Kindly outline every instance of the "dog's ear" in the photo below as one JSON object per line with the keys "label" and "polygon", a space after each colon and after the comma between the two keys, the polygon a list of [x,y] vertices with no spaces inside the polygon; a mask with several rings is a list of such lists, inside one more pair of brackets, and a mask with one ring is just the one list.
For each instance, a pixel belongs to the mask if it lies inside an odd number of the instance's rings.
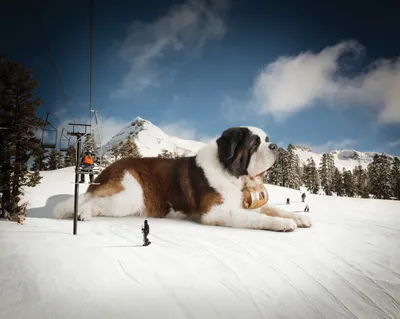
{"label": "dog's ear", "polygon": [[224,131],[221,136],[217,140],[218,152],[218,156],[220,161],[227,170],[233,175],[237,177],[247,174],[247,168],[249,160],[249,156],[247,156],[245,145],[245,141],[249,134],[248,129],[246,128],[231,128]]}
{"label": "dog's ear", "polygon": [[231,161],[235,154],[235,151],[238,145],[242,138],[242,134],[240,130],[233,128],[232,128],[223,132],[221,136],[217,139],[218,151],[218,153],[220,160],[225,161]]}

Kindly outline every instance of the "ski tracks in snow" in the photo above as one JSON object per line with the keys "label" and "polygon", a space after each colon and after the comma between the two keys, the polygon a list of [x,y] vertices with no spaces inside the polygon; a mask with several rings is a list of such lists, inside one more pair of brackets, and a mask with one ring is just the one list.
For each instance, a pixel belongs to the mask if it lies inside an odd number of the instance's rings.
{"label": "ski tracks in snow", "polygon": [[[230,300],[247,308],[253,318],[264,318],[269,314],[280,316],[279,308],[291,307],[293,316],[299,318],[340,318],[361,319],[360,313],[376,314],[374,318],[395,319],[400,306],[397,297],[390,294],[384,286],[334,251],[320,237],[321,233],[301,229],[292,234],[280,234],[269,232],[243,232],[247,236],[255,236],[252,240],[242,238],[240,230],[220,228],[221,234],[213,228],[194,229],[198,233],[207,232],[207,237],[190,236],[190,230],[185,230],[189,234],[179,234],[172,230],[150,232],[152,247],[142,249],[157,250],[167,267],[175,267],[182,277],[189,276],[196,276],[196,269],[188,267],[182,268],[180,257],[212,260],[208,270],[224,269],[219,278],[213,285],[224,295],[230,295]],[[170,295],[186,317],[199,317],[188,308],[183,301],[184,297],[175,285],[145,258],[145,254],[133,248],[133,254],[141,260],[160,287],[166,294]],[[390,307],[384,305],[360,287],[354,277],[343,274],[343,269],[351,269],[383,294]],[[110,233],[130,244],[140,243],[142,237],[124,225],[110,225]],[[126,276],[138,283],[141,281],[132,276],[123,262],[117,258],[118,264]],[[253,273],[246,275],[247,281],[243,276],[243,268],[247,264]],[[207,304],[216,314],[220,309],[210,300]],[[191,298],[204,297],[194,288]],[[303,312],[296,310],[296,305],[302,305]],[[277,287],[285,294],[279,296],[276,291]],[[296,298],[295,303],[288,301],[292,297]],[[281,283],[275,281],[281,277]],[[274,283],[270,285],[273,277]],[[208,271],[205,267],[202,271]]]}

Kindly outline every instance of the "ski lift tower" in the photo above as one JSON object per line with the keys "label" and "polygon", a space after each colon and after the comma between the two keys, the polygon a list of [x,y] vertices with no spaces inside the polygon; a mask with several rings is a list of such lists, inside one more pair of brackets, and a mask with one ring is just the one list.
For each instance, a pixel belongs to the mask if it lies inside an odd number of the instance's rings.
{"label": "ski lift tower", "polygon": [[[77,137],[76,138],[76,153],[75,178],[74,207],[74,215],[73,230],[73,234],[76,235],[77,233],[77,217],[78,208],[79,186],[79,179],[80,167],[79,162],[80,164],[81,145],[82,139],[83,137],[88,135],[87,130],[88,127],[91,127],[91,125],[87,124],[68,123],[68,125],[72,125],[72,132],[69,132],[68,135]],[[75,132],[75,127],[84,127],[84,132],[76,131]]]}
{"label": "ski lift tower", "polygon": [[[97,110],[90,110],[94,113],[98,135],[98,142],[95,138],[95,148],[94,152],[99,159],[99,164],[97,168],[98,169],[94,168],[91,172],[87,171],[82,171],[80,168],[80,159],[81,155],[82,143],[87,143],[87,138],[93,136],[94,138],[94,131],[91,124],[87,124],[67,123],[72,126],[72,132],[69,132],[68,135],[76,137],[76,156],[75,177],[74,208],[74,213],[73,234],[76,235],[77,233],[77,214],[78,210],[79,188],[79,174],[89,174],[98,175],[101,171],[103,169],[102,164],[103,157],[101,136],[97,113]],[[84,128],[83,132],[75,127],[82,127]],[[100,153],[98,156],[97,150],[100,149]],[[91,184],[97,184],[96,182]]]}

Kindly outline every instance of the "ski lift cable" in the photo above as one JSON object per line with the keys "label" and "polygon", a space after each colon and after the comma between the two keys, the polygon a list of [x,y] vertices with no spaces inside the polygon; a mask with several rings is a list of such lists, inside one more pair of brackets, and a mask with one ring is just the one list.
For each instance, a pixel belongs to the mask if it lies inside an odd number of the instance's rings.
{"label": "ski lift cable", "polygon": [[[62,129],[59,141],[59,150],[63,152],[67,151],[71,144],[70,142],[71,137],[69,137],[63,133],[65,132],[63,131],[67,131],[63,128]],[[68,145],[65,145],[65,141],[66,143]],[[63,143],[64,141],[64,145]],[[68,135],[68,132],[67,133]]]}
{"label": "ski lift cable", "polygon": [[[97,110],[92,109],[92,79],[93,67],[92,69],[93,60],[92,55],[93,57],[93,0],[89,0],[90,7],[89,32],[89,88],[89,99],[90,117],[89,121],[91,130],[91,135],[95,136],[95,130],[92,125],[92,113],[94,114],[95,120],[95,125],[97,130],[98,138],[100,149],[100,166],[102,163],[103,154],[102,147],[102,142],[101,138],[100,125],[98,119]],[[95,140],[95,144],[97,144],[96,142]]]}
{"label": "ski lift cable", "polygon": [[[70,144],[70,137],[66,136],[69,135],[69,131],[63,126],[61,122],[53,113],[49,112],[48,112],[42,128],[42,134],[41,145],[46,148],[56,148],[58,142],[59,147],[60,151],[64,151],[61,149],[63,148],[61,144],[62,136],[66,139],[68,143],[68,144],[67,148]],[[47,132],[55,132],[54,142],[45,142],[44,139],[44,132]],[[60,138],[58,141],[58,134],[60,127],[56,128],[49,119],[50,114],[57,122],[58,122],[61,127],[61,131]],[[64,135],[64,130],[68,134]],[[46,128],[46,127],[51,127],[47,129]]]}
{"label": "ski lift cable", "polygon": [[[72,114],[70,107],[61,79],[56,63],[51,52],[50,46],[48,42],[48,41],[43,40],[44,43],[51,63],[53,67],[55,74],[57,78],[57,81],[61,90],[62,94],[66,104],[66,108],[70,114],[72,119],[76,119],[75,118]],[[44,34],[43,27],[41,21],[40,16],[35,5],[32,3],[33,7],[33,11],[35,15],[37,23],[42,34]]]}
{"label": "ski lift cable", "polygon": [[68,135],[69,132],[70,131],[63,126],[61,121],[52,113],[51,113],[53,118],[58,122],[62,129],[66,131]]}

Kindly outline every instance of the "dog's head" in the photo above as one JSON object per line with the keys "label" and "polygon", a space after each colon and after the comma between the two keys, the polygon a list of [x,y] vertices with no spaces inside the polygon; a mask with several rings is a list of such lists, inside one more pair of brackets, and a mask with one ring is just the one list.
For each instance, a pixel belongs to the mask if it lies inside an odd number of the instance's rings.
{"label": "dog's head", "polygon": [[268,169],[274,164],[278,157],[278,148],[276,144],[270,143],[268,136],[263,130],[253,127],[236,127],[225,130],[217,140],[218,150],[218,158],[226,170],[235,177],[246,176],[253,178],[258,177],[256,176],[264,177]]}

